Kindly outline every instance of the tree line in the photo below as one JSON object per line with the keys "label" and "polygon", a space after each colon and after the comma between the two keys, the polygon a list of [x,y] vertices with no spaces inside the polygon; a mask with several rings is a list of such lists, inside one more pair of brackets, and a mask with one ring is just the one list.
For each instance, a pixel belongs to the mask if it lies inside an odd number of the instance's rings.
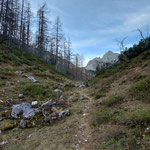
{"label": "tree line", "polygon": [[[1,42],[5,41],[3,40],[7,40],[10,42],[17,42],[20,48],[26,48],[28,47],[36,49],[36,54],[40,57],[47,52],[46,54],[50,55],[50,59],[49,62],[59,70],[72,77],[78,80],[82,80],[83,78],[87,78],[85,69],[83,67],[83,62],[84,58],[78,54],[73,54],[72,51],[72,44],[70,38],[66,38],[63,32],[61,19],[58,17],[56,18],[54,23],[48,18],[49,14],[49,11],[45,2],[37,11],[36,18],[34,18],[29,1],[25,0],[0,0],[0,32]],[[31,31],[36,30],[35,34]]]}

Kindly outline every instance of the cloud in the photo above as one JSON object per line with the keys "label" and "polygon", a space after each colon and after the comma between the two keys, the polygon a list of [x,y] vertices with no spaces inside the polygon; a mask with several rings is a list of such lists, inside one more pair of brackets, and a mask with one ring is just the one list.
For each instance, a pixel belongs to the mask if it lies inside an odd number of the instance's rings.
{"label": "cloud", "polygon": [[[49,9],[50,7],[51,14],[50,16],[53,21],[56,16],[60,16],[63,23],[64,31],[67,37],[71,37],[73,49],[74,52],[78,52],[84,55],[87,62],[94,57],[103,55],[106,51],[110,50],[115,51],[119,51],[119,49],[115,40],[115,39],[119,39],[128,36],[128,39],[124,42],[128,47],[139,40],[139,33],[135,30],[138,28],[143,27],[143,31],[146,25],[150,22],[149,20],[150,16],[150,11],[149,0],[143,0],[145,1],[137,0],[92,0],[94,1],[88,0],[60,0],[49,0],[47,2]],[[35,11],[38,7],[43,2],[39,0],[36,1],[38,2],[35,6],[35,1],[31,0]]]}

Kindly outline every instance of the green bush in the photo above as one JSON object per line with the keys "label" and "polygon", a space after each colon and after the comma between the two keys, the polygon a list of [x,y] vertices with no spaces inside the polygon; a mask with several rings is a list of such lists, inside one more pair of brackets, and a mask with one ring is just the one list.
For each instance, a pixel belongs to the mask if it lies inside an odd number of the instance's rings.
{"label": "green bush", "polygon": [[109,107],[113,106],[113,105],[117,104],[123,100],[124,98],[124,96],[122,95],[114,95],[108,98],[109,99],[104,100],[103,104]]}
{"label": "green bush", "polygon": [[136,125],[144,126],[142,125],[147,126],[149,123],[150,125],[150,109],[146,109],[144,110],[140,110],[133,113],[128,116],[125,120],[132,126],[138,126]]}
{"label": "green bush", "polygon": [[98,112],[94,114],[93,113],[92,121],[92,125],[97,126],[101,124],[106,123],[110,121],[115,120],[115,118],[119,115],[121,115],[113,112],[107,111],[100,111],[102,112]]}
{"label": "green bush", "polygon": [[134,85],[132,86],[131,87],[129,91],[131,96],[137,99],[138,100],[140,100],[146,102],[150,102],[150,77],[148,77],[146,78],[141,80]]}

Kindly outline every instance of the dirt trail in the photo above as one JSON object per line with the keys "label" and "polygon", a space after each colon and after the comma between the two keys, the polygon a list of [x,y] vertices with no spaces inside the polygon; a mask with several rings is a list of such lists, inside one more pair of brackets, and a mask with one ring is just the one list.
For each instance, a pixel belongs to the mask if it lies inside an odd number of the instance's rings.
{"label": "dirt trail", "polygon": [[88,95],[89,89],[87,88],[85,89],[84,89],[80,91],[79,90],[80,95],[84,95],[87,99],[82,102],[79,107],[83,107],[81,109],[83,110],[82,115],[83,116],[80,116],[79,120],[79,124],[78,131],[76,135],[76,137],[78,141],[78,143],[76,143],[75,148],[76,146],[76,150],[87,150],[88,148],[89,143],[90,141],[91,135],[91,131],[89,127],[89,115],[93,100],[89,95],[89,93]]}

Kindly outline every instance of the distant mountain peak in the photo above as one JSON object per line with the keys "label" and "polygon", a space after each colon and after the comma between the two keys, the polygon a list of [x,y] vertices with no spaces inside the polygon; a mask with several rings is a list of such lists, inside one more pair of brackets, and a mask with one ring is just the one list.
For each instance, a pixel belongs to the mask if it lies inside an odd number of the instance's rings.
{"label": "distant mountain peak", "polygon": [[117,60],[118,62],[118,58],[119,54],[117,53],[111,52],[113,51],[109,51],[105,53],[102,58],[98,57],[94,58],[93,60],[89,61],[86,67],[84,67],[88,70],[90,70],[95,71],[98,64],[101,68],[105,63],[112,63],[112,64],[116,62]]}

